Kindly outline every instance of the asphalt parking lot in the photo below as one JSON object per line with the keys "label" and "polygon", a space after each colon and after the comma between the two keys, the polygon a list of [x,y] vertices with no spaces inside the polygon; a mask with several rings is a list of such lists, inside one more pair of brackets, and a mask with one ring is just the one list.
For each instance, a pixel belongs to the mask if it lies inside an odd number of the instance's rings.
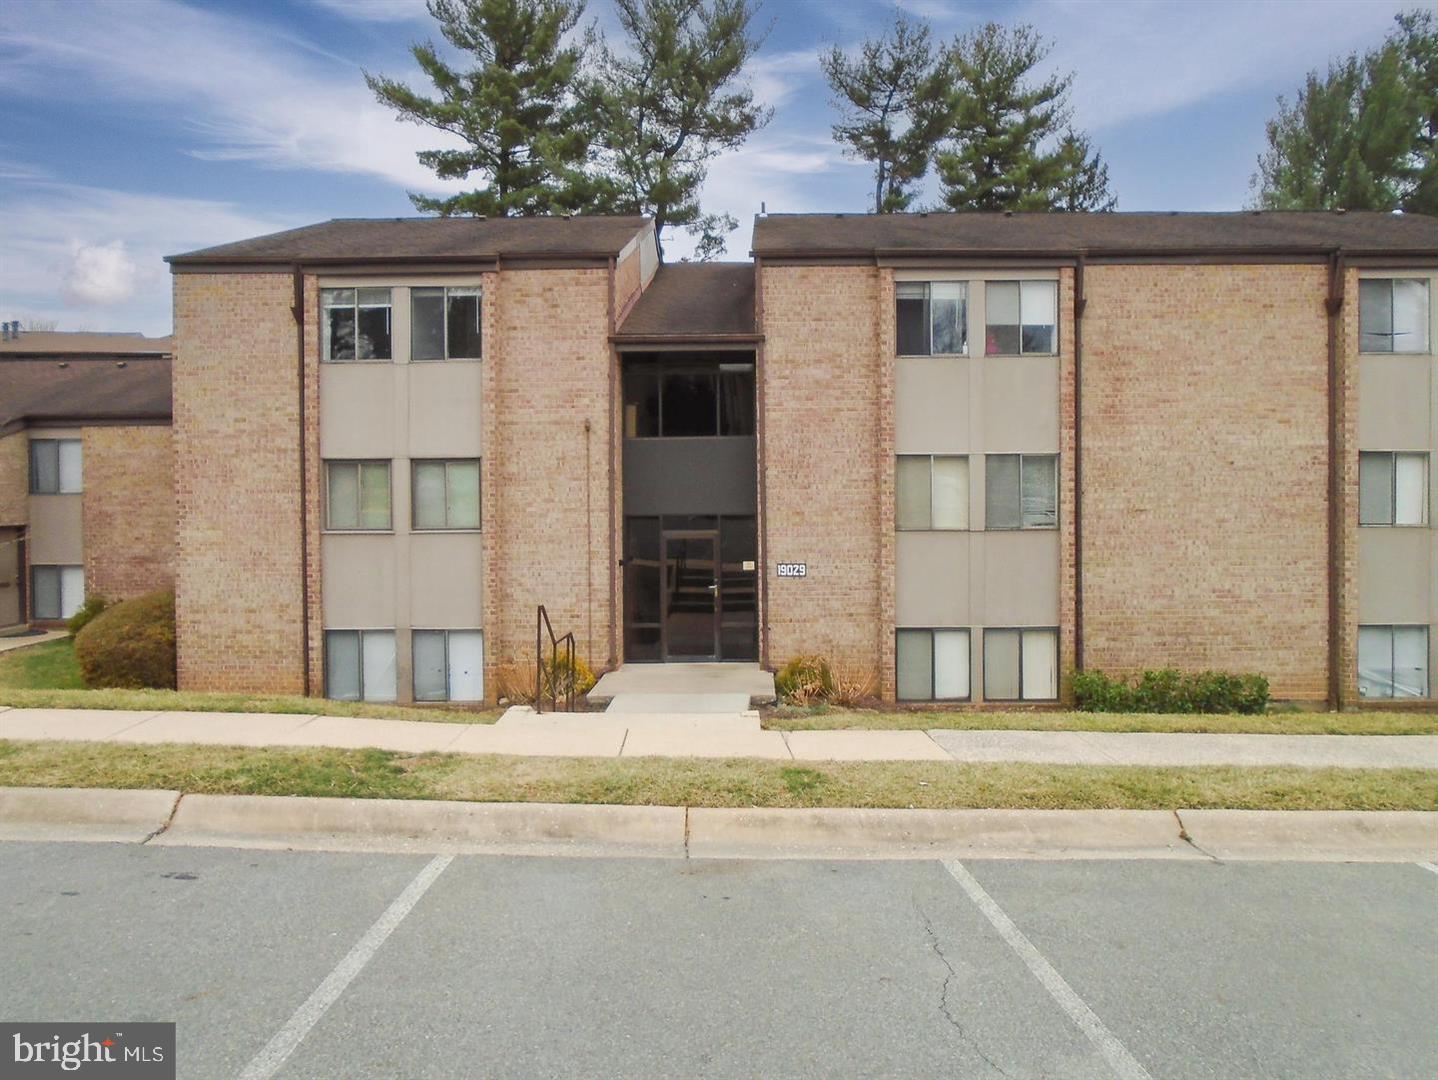
{"label": "asphalt parking lot", "polygon": [[1438,873],[1419,864],[1188,863],[1167,861],[747,862],[354,854],[65,843],[0,843],[0,1019],[177,1021],[180,1077],[786,1076],[1426,1078],[1438,1073]]}

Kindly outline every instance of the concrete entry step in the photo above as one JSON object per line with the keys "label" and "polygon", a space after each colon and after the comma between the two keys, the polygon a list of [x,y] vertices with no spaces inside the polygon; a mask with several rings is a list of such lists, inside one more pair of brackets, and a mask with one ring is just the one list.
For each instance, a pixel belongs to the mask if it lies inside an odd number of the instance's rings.
{"label": "concrete entry step", "polygon": [[673,702],[663,709],[625,706],[627,711],[667,711],[684,713],[721,711],[732,712],[775,702],[773,675],[752,663],[725,663],[627,664],[602,676],[588,695],[591,705],[607,706],[623,694],[629,699],[635,696],[728,696],[729,703],[742,695],[744,703],[736,709],[730,704],[721,710],[711,706],[697,709]]}
{"label": "concrete entry step", "polygon": [[615,694],[604,711],[609,714],[738,714],[750,710],[749,695],[742,693],[650,693],[634,692]]}

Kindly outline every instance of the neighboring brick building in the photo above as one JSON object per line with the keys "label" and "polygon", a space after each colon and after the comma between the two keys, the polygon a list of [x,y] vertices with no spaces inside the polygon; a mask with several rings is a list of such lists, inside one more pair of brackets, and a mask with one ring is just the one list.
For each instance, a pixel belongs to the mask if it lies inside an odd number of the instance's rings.
{"label": "neighboring brick building", "polygon": [[596,667],[660,660],[756,661],[773,668],[801,652],[820,652],[891,699],[1042,702],[1061,699],[1074,669],[1212,668],[1266,673],[1281,699],[1430,698],[1438,616],[1438,537],[1429,508],[1438,442],[1438,389],[1429,298],[1438,269],[1438,221],[1409,214],[1244,214],[784,215],[756,220],[753,264],[656,265],[652,226],[640,218],[343,220],[174,257],[176,486],[180,517],[178,602],[181,686],[408,700],[493,699],[510,670],[533,662],[535,609],[542,603]]}
{"label": "neighboring brick building", "polygon": [[170,418],[170,339],[121,334],[24,332],[0,342],[0,631],[32,624],[55,624],[75,611],[89,594],[120,600],[173,583],[175,523]]}

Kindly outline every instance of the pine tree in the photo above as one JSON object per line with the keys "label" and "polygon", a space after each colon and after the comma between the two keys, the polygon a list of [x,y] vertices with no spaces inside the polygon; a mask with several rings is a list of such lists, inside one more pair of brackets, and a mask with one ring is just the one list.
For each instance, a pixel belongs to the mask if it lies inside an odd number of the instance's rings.
{"label": "pine tree", "polygon": [[820,64],[842,118],[832,129],[835,140],[845,145],[845,155],[874,163],[874,213],[900,212],[908,208],[915,195],[915,186],[927,173],[937,142],[946,130],[948,118],[947,72],[941,55],[936,55],[929,28],[899,14],[892,28],[879,38],[864,41],[856,58],[848,56],[836,45],[820,56]]}
{"label": "pine tree", "polygon": [[600,170],[609,189],[607,207],[617,212],[649,214],[654,220],[662,259],[665,231],[678,226],[698,237],[697,255],[702,260],[723,251],[725,236],[738,226],[732,215],[705,213],[699,199],[710,161],[724,151],[736,148],[770,119],[771,111],[758,104],[744,78],[744,69],[762,41],[750,28],[756,10],[750,0],[616,0],[615,11],[627,40],[623,53],[602,44],[598,66],[584,93],[599,121]]}
{"label": "pine tree", "polygon": [[1071,131],[1068,103],[1073,75],[1055,75],[1035,84],[1031,74],[1049,53],[1048,45],[1030,25],[1010,29],[991,23],[957,39],[947,53],[953,76],[951,125],[936,161],[945,205],[956,210],[1111,210],[1115,201],[1109,190],[1106,166],[1091,148],[1088,138]]}
{"label": "pine tree", "polygon": [[381,102],[392,106],[404,119],[460,137],[464,148],[421,151],[417,158],[440,178],[466,180],[477,175],[485,182],[482,188],[443,198],[409,194],[417,210],[447,215],[519,216],[586,209],[597,195],[587,167],[592,119],[572,92],[590,41],[584,32],[567,42],[583,14],[584,0],[426,0],[447,42],[473,59],[464,71],[449,66],[432,42],[416,43],[410,50],[438,93],[432,97],[417,93],[402,82],[366,72],[365,81]]}

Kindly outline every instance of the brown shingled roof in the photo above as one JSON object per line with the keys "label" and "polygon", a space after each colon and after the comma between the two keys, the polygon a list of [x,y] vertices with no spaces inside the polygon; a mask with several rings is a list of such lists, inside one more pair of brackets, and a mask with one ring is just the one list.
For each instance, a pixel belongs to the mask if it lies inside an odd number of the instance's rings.
{"label": "brown shingled roof", "polygon": [[641,216],[577,216],[567,218],[558,216],[518,218],[438,217],[363,219],[339,219],[167,257],[171,265],[241,263],[349,262],[458,259],[491,260],[500,257],[588,256],[603,257],[617,255],[649,221]]}
{"label": "brown shingled roof", "polygon": [[74,354],[145,354],[163,356],[172,353],[172,339],[168,337],[146,337],[136,333],[22,331],[17,338],[0,338],[0,354],[35,356],[60,356]]}
{"label": "brown shingled roof", "polygon": [[1359,254],[1438,253],[1438,219],[1427,215],[1362,212],[1245,211],[1225,213],[1153,212],[1078,213],[1024,213],[952,212],[897,214],[773,214],[756,218],[753,240],[754,255],[778,257],[900,256],[942,252],[1005,255],[1082,253],[1116,255],[1265,253],[1303,251],[1312,253],[1340,247]]}
{"label": "brown shingled roof", "polygon": [[616,332],[616,339],[693,338],[717,338],[755,334],[754,302],[755,298],[754,266],[750,263],[680,263],[661,266],[650,284]]}
{"label": "brown shingled roof", "polygon": [[29,424],[127,420],[144,421],[167,421],[171,419],[171,361],[167,358],[112,354],[104,356],[56,356],[40,359],[0,355],[0,434]]}

